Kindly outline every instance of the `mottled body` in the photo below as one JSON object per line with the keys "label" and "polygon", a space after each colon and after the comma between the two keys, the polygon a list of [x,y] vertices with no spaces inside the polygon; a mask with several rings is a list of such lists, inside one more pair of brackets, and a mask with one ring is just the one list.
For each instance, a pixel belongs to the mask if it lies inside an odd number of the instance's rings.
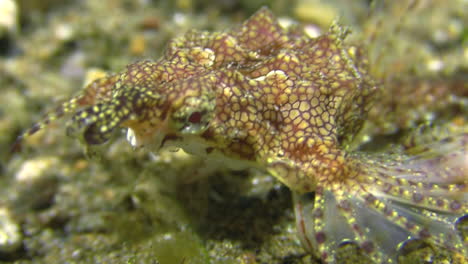
{"label": "mottled body", "polygon": [[[23,136],[28,136],[63,114],[74,113],[67,128],[69,134],[78,136],[87,147],[104,144],[118,127],[127,128],[130,143],[135,146],[152,146],[153,151],[170,144],[180,147],[193,154],[226,157],[230,160],[238,160],[267,171],[295,192],[298,228],[305,246],[317,254],[326,262],[333,262],[335,252],[342,242],[355,241],[376,262],[394,262],[399,244],[411,238],[423,238],[466,255],[466,245],[458,235],[455,226],[456,218],[468,213],[468,198],[466,193],[467,147],[468,135],[461,134],[445,144],[446,150],[436,150],[440,145],[431,146],[412,157],[401,155],[370,156],[363,153],[345,151],[360,130],[374,101],[379,87],[368,74],[366,58],[359,48],[345,43],[346,30],[336,25],[332,26],[329,32],[316,38],[310,38],[298,28],[283,29],[268,9],[262,9],[240,26],[230,31],[212,33],[193,31],[170,42],[162,59],[155,61],[143,61],[131,64],[123,72],[100,79],[87,86],[82,94],[66,102]],[[315,192],[314,200],[308,202],[299,194]],[[383,230],[391,230],[390,236],[382,237],[379,233]]]}

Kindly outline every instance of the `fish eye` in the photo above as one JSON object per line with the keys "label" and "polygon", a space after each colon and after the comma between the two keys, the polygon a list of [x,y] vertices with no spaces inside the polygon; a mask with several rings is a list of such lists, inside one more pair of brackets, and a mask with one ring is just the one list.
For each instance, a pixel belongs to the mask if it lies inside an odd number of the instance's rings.
{"label": "fish eye", "polygon": [[196,111],[191,113],[187,120],[188,122],[193,124],[197,124],[201,122],[203,117],[203,113],[198,111]]}
{"label": "fish eye", "polygon": [[180,132],[184,134],[198,134],[203,132],[207,127],[211,119],[210,116],[211,116],[209,112],[205,110],[194,110],[190,112],[183,116],[180,116],[174,120],[174,124],[176,129]]}
{"label": "fish eye", "polygon": [[208,101],[200,100],[189,100],[182,106],[173,113],[172,118],[172,127],[179,132],[183,134],[199,134],[206,130],[208,126],[214,115],[214,104]]}

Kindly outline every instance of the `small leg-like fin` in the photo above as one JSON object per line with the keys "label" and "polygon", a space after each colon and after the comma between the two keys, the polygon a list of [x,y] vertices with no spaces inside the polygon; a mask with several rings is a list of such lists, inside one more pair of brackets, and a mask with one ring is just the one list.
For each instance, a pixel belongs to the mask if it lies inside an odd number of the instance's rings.
{"label": "small leg-like fin", "polygon": [[363,253],[376,263],[396,263],[403,250],[407,250],[406,241],[422,241],[430,245],[437,245],[452,253],[449,261],[461,258],[467,261],[466,256],[468,252],[468,239],[464,231],[468,212],[468,134],[461,134],[419,146],[420,148],[413,156],[389,154],[374,156],[361,153],[348,154],[345,165],[357,175],[326,186],[318,185],[315,192],[315,196],[294,194],[295,210],[299,235],[306,248],[315,253],[326,263],[336,263],[336,254],[345,243],[353,243],[358,245]]}

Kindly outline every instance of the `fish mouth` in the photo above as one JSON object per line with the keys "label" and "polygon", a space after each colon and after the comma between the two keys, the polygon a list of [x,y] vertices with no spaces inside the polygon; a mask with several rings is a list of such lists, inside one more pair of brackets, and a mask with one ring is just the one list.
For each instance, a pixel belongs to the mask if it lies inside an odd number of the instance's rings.
{"label": "fish mouth", "polygon": [[166,129],[162,126],[155,126],[150,124],[146,122],[136,122],[128,121],[121,125],[127,127],[127,131],[126,138],[132,147],[139,148],[148,145],[153,145],[159,149],[163,141],[166,134],[167,134]]}
{"label": "fish mouth", "polygon": [[126,138],[130,145],[135,148],[145,147],[150,146],[152,151],[156,151],[166,146],[169,141],[176,141],[181,139],[181,137],[175,134],[169,127],[167,120],[164,120],[156,123],[148,122],[139,122],[131,120],[122,123],[122,127],[126,127],[127,129]]}

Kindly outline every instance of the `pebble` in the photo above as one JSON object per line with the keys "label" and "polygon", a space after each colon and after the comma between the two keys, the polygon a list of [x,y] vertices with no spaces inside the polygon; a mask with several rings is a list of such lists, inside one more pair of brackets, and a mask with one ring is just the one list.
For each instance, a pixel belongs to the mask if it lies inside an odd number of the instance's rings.
{"label": "pebble", "polygon": [[9,254],[14,252],[18,250],[22,244],[22,236],[19,225],[12,217],[10,211],[4,207],[0,207],[0,252],[2,253]]}
{"label": "pebble", "polygon": [[18,18],[18,9],[15,1],[11,0],[0,0],[0,37],[6,33],[16,31],[16,29],[18,21],[17,16]]}
{"label": "pebble", "polygon": [[18,172],[16,173],[15,178],[18,183],[31,183],[41,178],[47,170],[57,165],[58,161],[55,157],[47,157],[45,158],[41,158],[29,160],[25,161],[22,165]]}
{"label": "pebble", "polygon": [[300,20],[306,22],[317,24],[324,28],[328,28],[332,21],[338,17],[338,10],[331,4],[325,1],[311,0],[300,0],[293,9],[294,16]]}

